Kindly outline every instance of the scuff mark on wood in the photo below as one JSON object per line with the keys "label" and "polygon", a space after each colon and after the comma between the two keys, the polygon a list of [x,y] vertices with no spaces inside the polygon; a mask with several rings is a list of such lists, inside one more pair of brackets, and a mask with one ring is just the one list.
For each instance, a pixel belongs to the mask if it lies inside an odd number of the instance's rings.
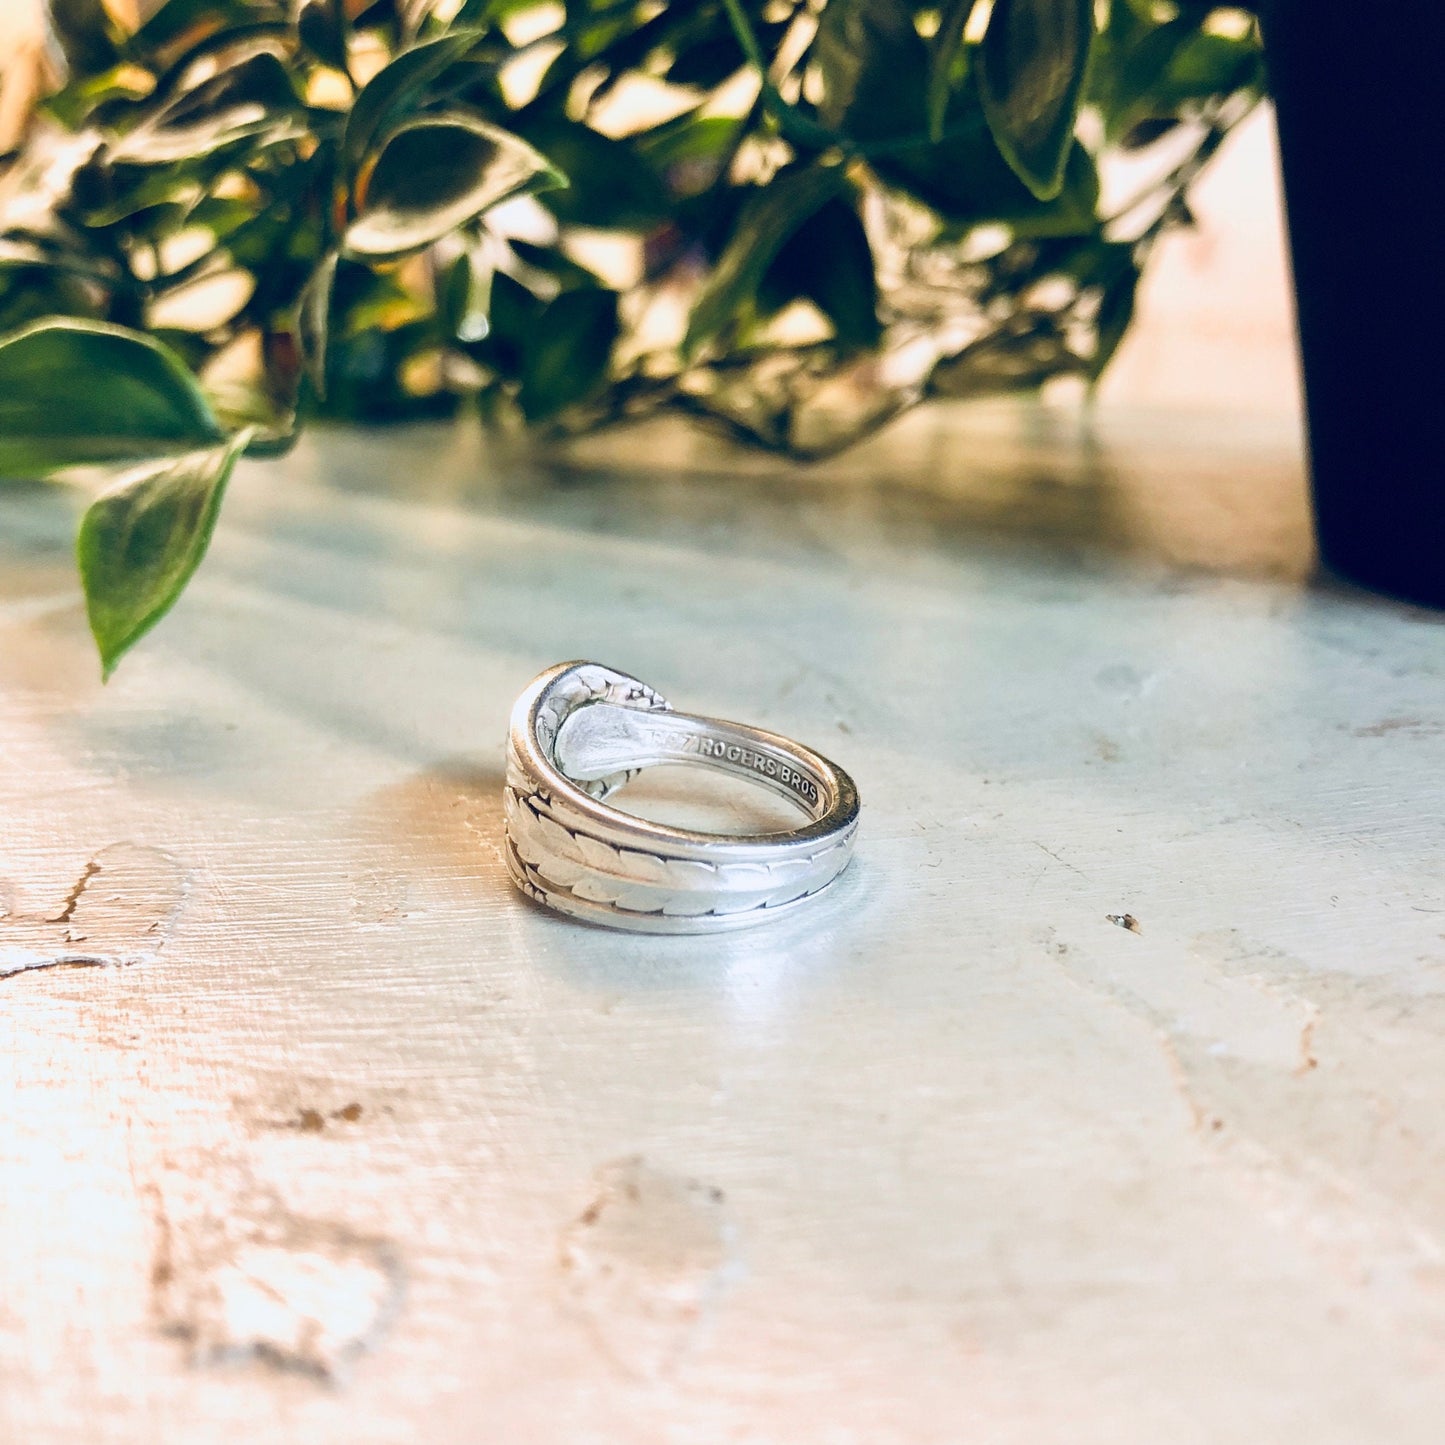
{"label": "scuff mark on wood", "polygon": [[668,1375],[695,1346],[736,1267],[732,1228],[721,1189],[662,1170],[636,1156],[610,1162],[596,1171],[594,1196],[562,1234],[559,1256],[564,1303],[585,1324],[605,1354],[625,1373],[653,1379]]}
{"label": "scuff mark on wood", "polygon": [[1376,723],[1352,729],[1352,735],[1361,738],[1379,738],[1397,734],[1403,734],[1421,737],[1434,737],[1445,733],[1445,720],[1410,716],[1393,716],[1381,720]]}

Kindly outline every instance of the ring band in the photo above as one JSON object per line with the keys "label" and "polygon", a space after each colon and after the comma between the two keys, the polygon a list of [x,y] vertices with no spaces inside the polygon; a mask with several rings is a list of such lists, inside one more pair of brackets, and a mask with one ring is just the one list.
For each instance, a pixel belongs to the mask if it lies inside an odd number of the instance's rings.
{"label": "ring band", "polygon": [[[745,725],[675,712],[654,690],[631,676],[588,662],[561,664],[541,674],[520,696],[511,717],[506,789],[506,861],[520,891],[556,911],[608,927],[660,933],[713,932],[751,926],[790,911],[827,888],[848,866],[860,813],[856,787],[844,771],[816,752],[784,737]],[[644,768],[665,763],[701,764],[758,783],[799,807],[812,821],[794,830],[742,836],[710,834],[657,824],[621,811],[604,801]]]}

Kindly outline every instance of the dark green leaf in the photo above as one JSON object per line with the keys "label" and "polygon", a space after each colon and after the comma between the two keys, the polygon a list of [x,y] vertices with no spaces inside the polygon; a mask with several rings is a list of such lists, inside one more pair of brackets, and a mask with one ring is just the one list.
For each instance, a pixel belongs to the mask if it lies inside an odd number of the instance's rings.
{"label": "dark green leaf", "polygon": [[469,30],[456,30],[402,52],[367,82],[352,105],[342,143],[342,160],[348,174],[354,176],[364,161],[398,119],[408,113],[425,90],[475,43],[476,33]]}
{"label": "dark green leaf", "polygon": [[568,407],[585,400],[602,386],[618,328],[617,294],[596,288],[561,292],[543,311],[525,347],[518,401],[529,422],[549,421]]}
{"label": "dark green leaf", "polygon": [[504,200],[567,183],[542,155],[512,134],[466,115],[451,113],[418,118],[394,132],[382,151],[368,180],[358,215],[345,234],[343,251],[354,258],[389,259],[419,251]]}
{"label": "dark green leaf", "polygon": [[12,332],[58,314],[98,316],[97,302],[91,287],[77,274],[23,248],[0,243],[0,336]]}
{"label": "dark green leaf", "polygon": [[536,332],[543,305],[534,294],[508,273],[498,272],[492,277],[488,302],[488,332],[485,339],[468,347],[470,354],[508,378],[518,379],[522,373],[527,345]]}
{"label": "dark green leaf", "polygon": [[930,139],[937,142],[943,134],[948,101],[955,82],[955,73],[964,54],[964,31],[978,0],[944,0],[940,13],[939,25],[929,44],[927,98],[927,116]]}
{"label": "dark green leaf", "polygon": [[334,251],[322,258],[302,292],[298,308],[296,333],[301,352],[301,367],[310,379],[318,397],[324,397],[326,380],[326,354],[329,330],[329,319],[334,282],[339,258]]}
{"label": "dark green leaf", "polygon": [[603,284],[598,275],[574,260],[556,246],[544,246],[513,238],[508,242],[514,254],[528,267],[544,273],[556,283],[559,290],[584,289],[596,289]]}
{"label": "dark green leaf", "polygon": [[985,117],[1004,158],[1033,193],[1041,199],[1051,199],[1061,188],[1085,78],[1094,28],[1093,0],[996,0],[980,56],[979,92]]}
{"label": "dark green leaf", "polygon": [[688,114],[637,137],[638,150],[663,180],[667,190],[676,195],[692,196],[712,184],[735,149],[744,123],[735,117]]}
{"label": "dark green leaf", "polygon": [[1242,88],[1263,86],[1262,57],[1258,43],[1252,37],[1236,38],[1196,30],[1174,54],[1161,80],[1159,99],[1173,110],[1189,102],[1230,94]]}
{"label": "dark green leaf", "polygon": [[838,343],[845,351],[874,346],[882,333],[877,313],[878,296],[874,258],[852,198],[831,197],[787,239],[768,270],[763,290],[776,292],[784,302],[800,296],[811,300],[832,321]]}
{"label": "dark green leaf", "polygon": [[565,118],[549,117],[521,126],[518,132],[570,180],[568,187],[547,192],[543,204],[565,223],[607,229],[643,229],[667,218],[668,200],[658,175],[631,142],[612,138]]}
{"label": "dark green leaf", "polygon": [[830,199],[840,195],[846,183],[840,167],[817,165],[778,173],[768,185],[758,190],[743,207],[733,233],[693,309],[683,347],[689,354],[718,334],[752,299],[767,270],[785,241]]}
{"label": "dark green leaf", "polygon": [[305,0],[297,18],[298,35],[303,44],[326,65],[343,72],[348,72],[347,22],[342,0]]}
{"label": "dark green leaf", "polygon": [[226,444],[138,467],[95,500],[83,518],[77,541],[77,552],[91,630],[100,651],[104,679],[110,676],[121,657],[171,608],[206,552],[230,475],[249,438],[243,431]]}
{"label": "dark green leaf", "polygon": [[72,320],[44,322],[0,343],[0,476],[35,479],[69,466],[149,457],[212,445],[225,437],[195,379],[172,353],[152,338],[102,323]]}
{"label": "dark green leaf", "polygon": [[50,31],[64,59],[71,78],[95,76],[115,65],[118,55],[114,28],[101,0],[47,0],[46,7]]}
{"label": "dark green leaf", "polygon": [[710,91],[716,88],[743,66],[745,58],[735,36],[727,29],[715,35],[696,40],[677,50],[674,59],[667,69],[666,78],[672,84]]}
{"label": "dark green leaf", "polygon": [[[979,126],[969,134],[959,129],[937,145],[923,144],[892,150],[875,158],[876,169],[892,183],[903,187],[936,209],[960,230],[979,224],[1006,224],[1019,236],[1067,235],[1095,229],[1099,183],[1095,162],[1082,145],[1075,141],[1067,157],[1063,186],[1052,200],[1042,201],[1029,190],[1000,155],[979,117]],[[963,106],[974,91],[965,90]]]}
{"label": "dark green leaf", "polygon": [[1098,381],[1117,352],[1134,317],[1140,274],[1137,265],[1132,263],[1104,289],[1095,321],[1096,348],[1090,363],[1090,377],[1092,381]]}
{"label": "dark green leaf", "polygon": [[913,23],[913,7],[904,0],[830,0],[822,15],[812,51],[824,86],[818,114],[828,126],[843,127],[858,140],[927,140],[925,98],[922,85],[908,79],[928,74],[927,50]]}

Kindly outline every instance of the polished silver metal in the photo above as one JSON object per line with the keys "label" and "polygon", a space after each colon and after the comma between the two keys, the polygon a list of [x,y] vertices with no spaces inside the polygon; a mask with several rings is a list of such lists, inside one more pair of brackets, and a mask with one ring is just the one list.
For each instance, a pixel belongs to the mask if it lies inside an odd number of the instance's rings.
{"label": "polished silver metal", "polygon": [[[848,774],[813,750],[784,737],[745,725],[675,712],[666,700],[638,679],[594,663],[572,661],[546,670],[523,692],[512,712],[505,791],[507,862],[516,885],[533,900],[571,916],[615,928],[660,933],[699,933],[744,928],[790,912],[831,885],[848,864],[856,835],[860,802]],[[794,830],[743,836],[710,834],[662,825],[628,814],[605,801],[646,766],[692,762],[760,784],[797,806],[811,821]]]}

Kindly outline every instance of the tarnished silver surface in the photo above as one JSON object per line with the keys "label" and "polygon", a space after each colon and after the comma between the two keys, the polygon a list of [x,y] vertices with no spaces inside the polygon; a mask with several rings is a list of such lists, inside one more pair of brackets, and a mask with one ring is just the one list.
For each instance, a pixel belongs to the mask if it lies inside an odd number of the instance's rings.
{"label": "tarnished silver surface", "polygon": [[[510,729],[506,791],[507,860],[514,880],[526,895],[562,913],[615,928],[668,933],[710,932],[749,926],[789,911],[829,886],[848,864],[856,833],[859,807],[856,789],[847,774],[821,755],[785,737],[740,724],[674,712],[667,701],[637,679],[587,661],[549,668],[524,691],[514,708]],[[605,801],[644,767],[675,762],[700,764],[756,782],[796,805],[812,820],[795,830],[734,838],[670,827],[627,814]]]}

